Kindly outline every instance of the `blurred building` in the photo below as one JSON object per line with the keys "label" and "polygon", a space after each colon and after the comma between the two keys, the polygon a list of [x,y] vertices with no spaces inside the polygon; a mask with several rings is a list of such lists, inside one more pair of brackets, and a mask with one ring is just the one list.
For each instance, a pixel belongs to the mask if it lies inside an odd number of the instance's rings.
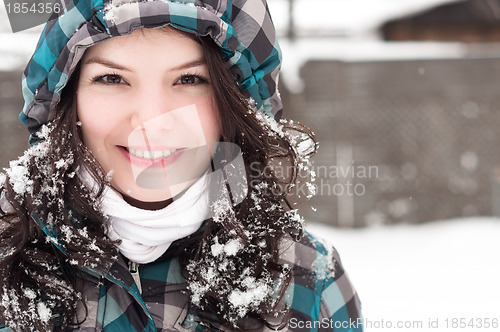
{"label": "blurred building", "polygon": [[500,2],[496,0],[480,0],[478,1],[465,1],[442,5],[425,12],[392,20],[384,24],[381,29],[384,40],[389,41],[459,41],[469,43],[479,43],[500,42]]}
{"label": "blurred building", "polygon": [[[309,202],[300,201],[299,206],[307,219],[343,226],[361,226],[385,223],[420,222],[474,215],[490,215],[499,209],[496,202],[499,189],[494,187],[494,169],[500,166],[500,155],[496,152],[500,139],[498,128],[500,123],[498,88],[500,81],[500,2],[486,0],[427,2],[427,8],[420,8],[396,15],[388,15],[376,26],[367,26],[364,32],[351,33],[345,28],[344,35],[321,40],[311,35],[294,34],[294,41],[284,41],[284,58],[292,52],[293,69],[285,68],[281,89],[285,105],[285,114],[314,128],[320,142],[320,150],[314,161],[318,176],[317,183],[318,195]],[[336,12],[335,4],[344,5],[341,1],[332,1],[329,11]],[[309,55],[298,55],[300,49],[309,49]],[[351,13],[353,21],[357,16]],[[301,1],[295,0],[296,7]],[[313,7],[314,0],[308,2]]]}

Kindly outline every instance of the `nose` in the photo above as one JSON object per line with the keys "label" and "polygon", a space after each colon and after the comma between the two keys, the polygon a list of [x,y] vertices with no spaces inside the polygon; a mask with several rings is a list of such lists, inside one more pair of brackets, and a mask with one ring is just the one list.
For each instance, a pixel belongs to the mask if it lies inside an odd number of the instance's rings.
{"label": "nose", "polygon": [[148,130],[163,131],[168,131],[173,129],[175,125],[175,118],[170,111],[175,108],[172,96],[169,96],[167,92],[160,89],[149,88],[142,91],[139,90],[132,103],[134,108],[131,117],[131,122],[132,128],[147,128]]}

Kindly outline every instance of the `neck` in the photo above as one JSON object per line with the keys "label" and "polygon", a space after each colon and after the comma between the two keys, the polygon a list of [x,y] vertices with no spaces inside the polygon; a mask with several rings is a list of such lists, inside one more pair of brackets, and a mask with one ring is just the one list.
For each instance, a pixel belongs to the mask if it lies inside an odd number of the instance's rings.
{"label": "neck", "polygon": [[135,199],[129,196],[123,195],[122,195],[124,200],[129,204],[132,206],[142,209],[147,210],[159,210],[164,208],[171,204],[174,200],[171,198],[163,201],[151,202],[146,202]]}

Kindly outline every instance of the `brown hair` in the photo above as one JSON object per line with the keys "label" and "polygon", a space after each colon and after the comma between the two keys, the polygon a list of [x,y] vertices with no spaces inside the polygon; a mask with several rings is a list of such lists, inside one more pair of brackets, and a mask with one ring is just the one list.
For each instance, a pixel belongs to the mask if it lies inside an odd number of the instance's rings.
{"label": "brown hair", "polygon": [[[21,196],[13,187],[9,173],[1,191],[15,211],[0,211],[0,275],[3,287],[0,292],[5,307],[0,310],[0,318],[16,330],[64,330],[74,323],[76,302],[83,301],[74,287],[75,266],[83,266],[106,270],[119,254],[114,244],[106,236],[104,217],[97,204],[106,182],[105,173],[83,143],[76,118],[75,95],[78,71],[70,80],[57,107],[57,117],[50,123],[54,130],[37,145],[43,147],[43,153],[30,153],[16,162],[25,168],[33,187]],[[257,322],[257,329],[264,324],[273,327],[285,324],[288,310],[281,300],[290,282],[290,270],[279,262],[281,241],[290,235],[297,236],[301,233],[301,223],[286,203],[286,185],[297,183],[297,170],[301,157],[290,135],[280,135],[258,116],[248,99],[239,89],[234,77],[226,66],[218,46],[208,37],[194,37],[203,47],[220,119],[222,140],[236,144],[243,154],[250,193],[241,203],[219,220],[209,219],[197,239],[181,250],[179,260],[189,286],[207,283],[202,273],[215,262],[210,249],[215,240],[223,244],[235,238],[247,249],[231,258],[230,267],[222,278],[192,304],[202,318],[206,312],[217,315],[220,325],[248,329]],[[242,315],[228,300],[229,290],[237,288],[242,272],[249,267],[247,275],[272,287],[277,280],[282,281],[272,296],[252,306]],[[43,317],[25,314],[32,305],[33,297],[26,296],[27,289],[56,314],[47,320]],[[76,175],[79,167],[85,167],[101,186],[97,192],[91,192]],[[287,178],[279,178],[267,169],[277,159],[291,165],[293,172]],[[302,134],[315,141],[309,129],[296,123],[282,123],[283,131]],[[45,226],[45,232],[55,231],[55,235],[68,240],[60,243],[60,248],[46,240],[47,235],[41,228]],[[279,320],[272,315],[280,310]],[[187,287],[194,296],[194,287]]]}

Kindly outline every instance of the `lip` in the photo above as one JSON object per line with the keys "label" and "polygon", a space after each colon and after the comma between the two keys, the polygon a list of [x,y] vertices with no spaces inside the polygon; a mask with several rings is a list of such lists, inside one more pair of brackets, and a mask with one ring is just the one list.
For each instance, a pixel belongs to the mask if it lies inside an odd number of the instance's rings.
{"label": "lip", "polygon": [[182,148],[176,147],[159,145],[155,145],[154,148],[150,146],[146,145],[131,145],[126,147],[122,146],[123,147],[127,149],[146,150],[156,151],[159,150],[173,150],[180,149]]}
{"label": "lip", "polygon": [[[130,154],[127,147],[121,146],[117,147],[122,153],[130,162],[132,164],[139,167],[149,168],[151,167],[156,168],[160,168],[168,166],[176,162],[178,158],[182,155],[186,148],[179,148],[155,147],[155,149],[151,149],[151,152],[164,150],[168,149],[173,150],[175,149],[178,150],[166,157],[162,157],[153,159],[147,158],[143,158]],[[132,148],[142,150],[140,147],[136,147]],[[146,147],[145,151],[150,151]]]}

